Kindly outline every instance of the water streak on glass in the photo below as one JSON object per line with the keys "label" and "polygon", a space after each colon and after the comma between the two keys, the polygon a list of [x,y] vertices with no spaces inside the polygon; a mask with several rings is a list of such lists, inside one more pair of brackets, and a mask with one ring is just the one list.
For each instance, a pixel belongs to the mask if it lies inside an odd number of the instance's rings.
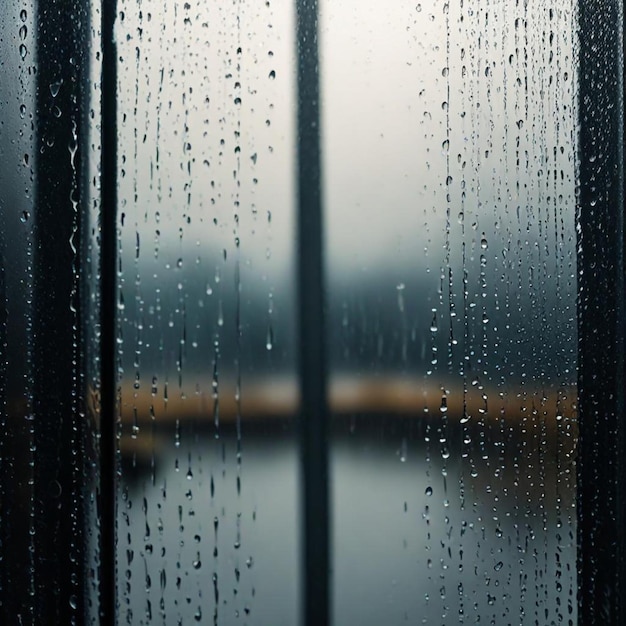
{"label": "water streak on glass", "polygon": [[[0,121],[0,150],[3,166],[0,201],[0,420],[2,427],[0,446],[2,518],[0,522],[0,620],[4,623],[78,623],[85,607],[83,590],[90,585],[93,571],[84,566],[85,513],[88,509],[94,456],[86,453],[85,440],[93,435],[85,417],[83,310],[82,238],[84,178],[82,140],[85,127],[82,107],[90,98],[82,55],[89,43],[89,19],[82,11],[60,12],[54,0],[44,3],[8,3],[3,15],[1,36],[3,83],[0,93],[2,114]],[[61,44],[59,31],[68,31]]]}
{"label": "water streak on glass", "polygon": [[[7,3],[0,25],[0,53],[2,57],[3,80],[0,89],[2,113],[0,125],[0,155],[3,165],[0,175],[0,485],[0,499],[3,513],[0,517],[0,545],[2,564],[0,571],[0,617],[21,616],[28,621],[34,618],[33,598],[35,583],[33,564],[35,509],[33,483],[34,467],[32,405],[33,388],[32,367],[33,278],[32,273],[34,238],[33,234],[34,176],[36,145],[34,121],[36,114],[35,100],[36,82],[32,70],[35,61],[34,24],[34,9],[31,3]],[[9,590],[19,585],[26,591],[21,596],[11,595]]]}

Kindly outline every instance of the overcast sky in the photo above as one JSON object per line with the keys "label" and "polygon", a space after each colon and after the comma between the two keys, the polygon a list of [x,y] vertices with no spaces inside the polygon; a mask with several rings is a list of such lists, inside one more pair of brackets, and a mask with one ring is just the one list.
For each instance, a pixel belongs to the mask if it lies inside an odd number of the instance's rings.
{"label": "overcast sky", "polygon": [[[572,159],[573,54],[572,17],[565,6],[557,10],[557,18],[548,22],[548,2],[531,2],[527,14],[504,1],[491,3],[488,14],[453,5],[448,14],[440,2],[398,2],[326,1],[321,4],[321,74],[323,109],[322,123],[328,259],[332,273],[418,261],[416,253],[429,249],[434,266],[441,263],[449,207],[454,221],[450,233],[453,243],[480,241],[481,234],[508,220],[513,231],[517,231],[515,205],[539,202],[549,191],[549,168],[565,169],[565,222],[573,225],[574,163]],[[271,3],[194,3],[167,7],[163,13],[128,2],[119,25],[124,122],[121,126],[121,148],[126,161],[120,196],[130,202],[138,186],[137,204],[126,213],[147,232],[157,228],[156,212],[161,221],[160,242],[178,240],[182,227],[185,242],[200,241],[200,249],[232,248],[235,236],[240,236],[242,254],[252,263],[276,273],[292,266],[295,150],[295,89],[292,3],[283,0]],[[558,145],[566,154],[558,163],[541,162]],[[456,227],[462,209],[477,234]],[[515,170],[516,159],[527,160],[527,170]],[[531,186],[526,190],[515,187],[520,177]],[[553,29],[553,44],[545,45]],[[269,248],[273,260],[264,259]],[[467,195],[461,208],[462,189]]]}

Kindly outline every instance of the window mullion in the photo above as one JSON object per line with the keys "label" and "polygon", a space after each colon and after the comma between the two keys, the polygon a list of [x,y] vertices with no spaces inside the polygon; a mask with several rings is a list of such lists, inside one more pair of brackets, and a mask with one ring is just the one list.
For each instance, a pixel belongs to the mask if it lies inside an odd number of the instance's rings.
{"label": "window mullion", "polygon": [[303,522],[302,542],[303,602],[304,623],[308,626],[323,626],[330,621],[328,450],[327,376],[325,342],[325,305],[321,179],[318,36],[318,0],[298,0],[296,6],[297,15],[298,121],[297,149],[298,159],[298,280],[300,391],[300,446],[302,469],[301,491]]}
{"label": "window mullion", "polygon": [[579,623],[588,626],[596,624],[623,624],[625,619],[626,542],[624,538],[625,506],[624,461],[626,453],[624,426],[624,327],[626,310],[624,304],[624,107],[623,1],[610,0],[602,3],[584,1],[579,4],[580,45],[579,62],[580,175],[579,242],[578,274],[579,280],[579,391],[578,506]]}

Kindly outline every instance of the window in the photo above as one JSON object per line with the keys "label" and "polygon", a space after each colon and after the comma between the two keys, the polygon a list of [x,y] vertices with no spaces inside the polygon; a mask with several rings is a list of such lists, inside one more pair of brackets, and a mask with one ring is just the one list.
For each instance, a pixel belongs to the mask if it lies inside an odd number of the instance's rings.
{"label": "window", "polygon": [[10,4],[0,28],[3,79],[0,136],[0,365],[0,612],[6,623],[88,623],[341,624],[462,623],[587,624],[621,623],[623,497],[619,478],[623,461],[623,3],[554,1],[322,2],[82,2],[68,12],[59,0]]}

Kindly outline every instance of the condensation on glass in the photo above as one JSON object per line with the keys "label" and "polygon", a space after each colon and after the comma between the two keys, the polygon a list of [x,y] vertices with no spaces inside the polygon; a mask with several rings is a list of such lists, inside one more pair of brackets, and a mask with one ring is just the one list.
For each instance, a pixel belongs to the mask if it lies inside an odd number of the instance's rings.
{"label": "condensation on glass", "polygon": [[[35,505],[32,486],[34,453],[31,448],[34,435],[32,420],[26,419],[32,409],[32,337],[29,329],[33,316],[32,304],[33,288],[32,269],[33,241],[35,132],[35,78],[32,71],[35,61],[35,42],[33,38],[34,14],[32,3],[25,3],[21,8],[12,2],[5,10],[0,25],[0,44],[3,78],[0,88],[2,115],[0,130],[0,157],[4,166],[0,169],[0,454],[0,500],[2,507],[0,518],[0,531],[2,554],[2,573],[0,577],[1,615],[7,615],[12,611],[26,619],[32,619],[33,606],[16,607],[8,596],[8,591],[15,582],[34,588],[34,577],[27,572],[33,563],[32,552]],[[5,547],[9,541],[26,566],[21,574]]]}
{"label": "condensation on glass", "polygon": [[[0,50],[2,81],[0,88],[0,310],[0,570],[0,620],[4,623],[78,623],[88,600],[84,590],[94,585],[94,569],[85,564],[83,536],[95,530],[95,525],[86,531],[85,519],[93,514],[95,465],[90,428],[86,424],[83,318],[83,296],[87,291],[82,272],[83,178],[84,101],[89,99],[81,53],[87,49],[89,40],[87,11],[58,12],[53,2],[4,2],[0,28]],[[67,31],[61,42],[58,33]]]}
{"label": "condensation on glass", "polygon": [[88,574],[84,591],[86,606],[84,613],[85,622],[94,626],[100,624],[101,603],[100,592],[102,538],[101,533],[102,517],[106,506],[101,493],[102,480],[100,462],[107,447],[101,438],[102,361],[101,338],[102,220],[106,218],[102,214],[101,190],[102,122],[101,89],[102,61],[101,6],[97,0],[89,0],[88,10],[91,17],[90,25],[90,44],[86,58],[82,59],[89,76],[89,90],[84,96],[85,130],[80,139],[83,155],[84,171],[83,211],[81,241],[83,296],[82,294],[84,346],[84,402],[87,425],[84,440],[86,458],[93,460],[84,478],[88,505],[85,511],[84,571]]}
{"label": "condensation on glass", "polygon": [[294,23],[290,4],[120,1],[116,29],[119,57],[118,229],[119,237],[118,303],[119,453],[117,544],[117,619],[122,623],[294,624],[298,618],[296,460],[291,419],[296,408],[292,259],[294,127]]}
{"label": "condensation on glass", "polygon": [[551,1],[345,2],[325,0],[322,5],[322,47],[323,145],[331,369],[334,596],[334,624],[576,623],[576,529],[574,452],[577,432],[576,227],[576,3]]}

